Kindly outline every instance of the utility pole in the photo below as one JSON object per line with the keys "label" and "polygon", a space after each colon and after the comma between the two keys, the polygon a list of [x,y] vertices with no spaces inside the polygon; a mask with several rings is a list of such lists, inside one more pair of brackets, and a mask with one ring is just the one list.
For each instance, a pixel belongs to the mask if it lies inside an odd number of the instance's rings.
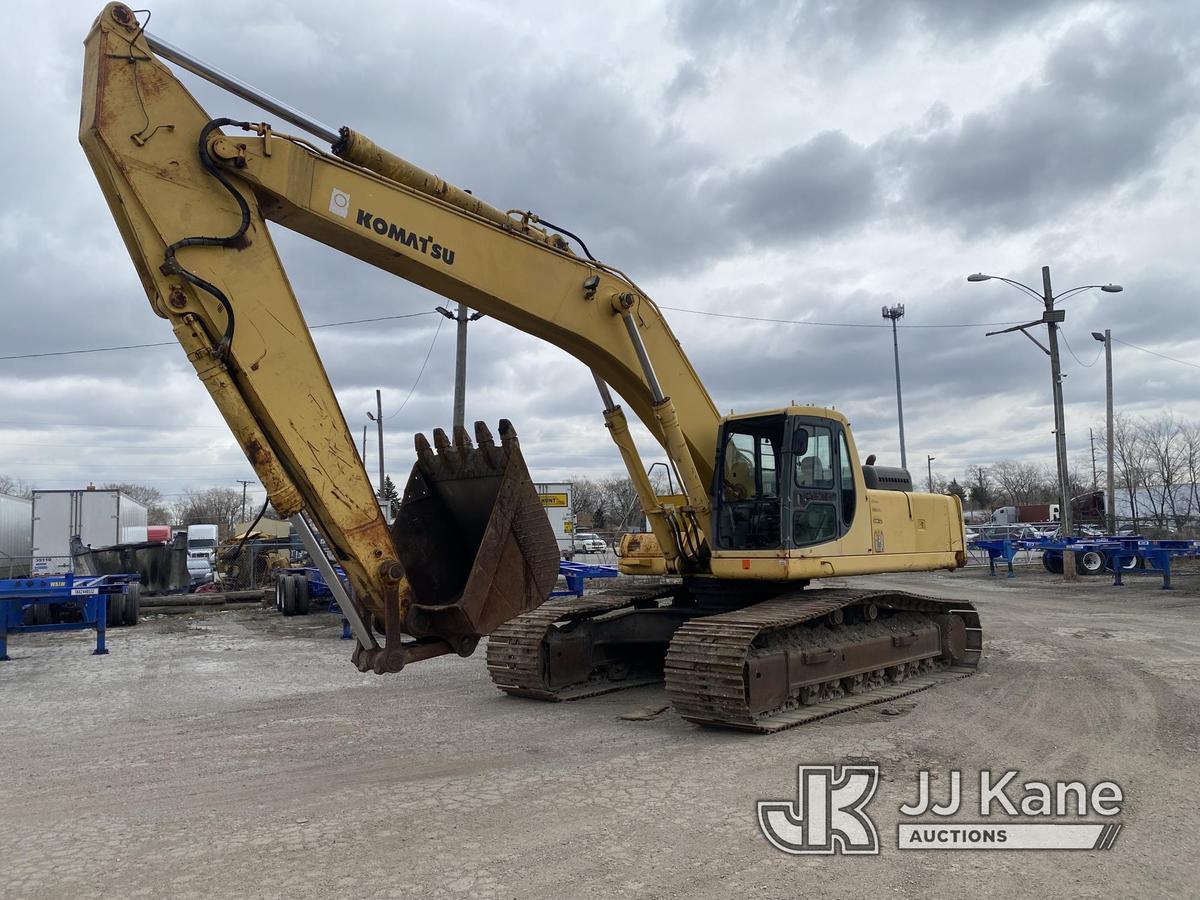
{"label": "utility pole", "polygon": [[1106,454],[1107,458],[1106,489],[1106,516],[1109,536],[1115,536],[1117,528],[1115,502],[1114,441],[1114,416],[1111,335],[1110,329],[1105,329],[1104,333],[1092,332],[1092,337],[1104,344],[1106,371]]}
{"label": "utility pole", "polygon": [[898,345],[897,322],[904,314],[905,309],[903,304],[899,304],[889,307],[885,305],[882,309],[882,316],[892,321],[898,418],[901,468],[907,469],[906,452],[903,418],[901,382]]}
{"label": "utility pole", "polygon": [[1096,466],[1096,461],[1094,441],[1094,434],[1093,429],[1089,426],[1089,439],[1091,456],[1092,472],[1093,477],[1092,484],[1093,492],[1098,488],[1098,476]]}
{"label": "utility pole", "polygon": [[[1042,266],[1043,289],[1040,294],[1033,288],[1008,278],[978,273],[966,277],[968,282],[981,282],[996,278],[1021,290],[1042,302],[1044,309],[1041,319],[993,332],[988,332],[986,336],[1019,331],[1034,343],[1050,357],[1051,367],[1057,473],[1059,484],[1060,525],[1064,537],[1071,537],[1073,529],[1065,435],[1065,420],[1062,387],[1062,378],[1058,345],[1058,325],[1065,320],[1065,311],[1055,308],[1055,303],[1080,292],[1096,288],[1109,293],[1120,293],[1124,288],[1116,284],[1078,286],[1062,292],[1056,298],[1052,289],[1049,266]],[[1077,580],[1074,551],[1066,548],[1063,555],[1064,579],[1068,581]],[[1027,329],[1045,323],[1048,331],[1048,347],[1042,345]]]}
{"label": "utility pole", "polygon": [[[1061,367],[1058,344],[1058,323],[1065,319],[1065,312],[1055,309],[1049,266],[1042,266],[1044,316],[1048,329],[1048,342],[1051,367],[1055,424],[1056,458],[1058,473],[1060,500],[1060,522],[1064,537],[1070,537],[1073,532],[1070,498],[1065,431],[1065,415],[1063,399]],[[1065,569],[1064,574],[1067,580],[1075,580],[1073,552],[1067,551],[1064,555]]]}
{"label": "utility pole", "polygon": [[456,322],[457,330],[453,422],[454,427],[465,427],[465,402],[467,347],[467,325],[482,318],[485,314],[481,312],[470,314],[467,306],[460,302],[455,314],[440,306],[435,309],[444,316]]}
{"label": "utility pole", "polygon": [[364,466],[366,461],[365,458],[368,425],[363,425],[363,433],[361,446],[360,459]]}
{"label": "utility pole", "polygon": [[242,501],[241,506],[241,522],[246,522],[246,509],[247,489],[248,483],[254,483],[254,480],[237,480],[243,487]]}
{"label": "utility pole", "polygon": [[[384,482],[384,439],[381,394],[381,390],[377,389],[376,393],[377,407],[375,415],[368,411],[367,414],[368,418],[377,423],[378,441],[379,469],[379,478],[377,495],[381,496]],[[364,451],[365,449],[365,428],[364,430]]]}
{"label": "utility pole", "polygon": [[458,304],[456,318],[457,328],[455,379],[453,415],[453,424],[456,428],[465,426],[465,398],[468,310],[465,304],[461,302]]}
{"label": "utility pole", "polygon": [[933,494],[933,484],[931,463],[937,458],[927,454],[928,483],[928,489],[929,493]]}

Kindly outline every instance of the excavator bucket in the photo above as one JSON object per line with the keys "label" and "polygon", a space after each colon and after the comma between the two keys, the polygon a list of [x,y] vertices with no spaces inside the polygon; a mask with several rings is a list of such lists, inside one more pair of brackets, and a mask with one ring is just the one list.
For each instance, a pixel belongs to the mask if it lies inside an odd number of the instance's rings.
{"label": "excavator bucket", "polygon": [[448,640],[461,654],[470,654],[479,638],[520,614],[535,608],[547,599],[558,575],[558,544],[525,463],[511,422],[500,420],[498,447],[484,422],[475,422],[475,446],[464,428],[456,427],[452,443],[441,428],[434,431],[435,452],[423,434],[416,434],[417,461],[406,485],[392,535],[413,594],[404,630],[416,637],[435,636]]}

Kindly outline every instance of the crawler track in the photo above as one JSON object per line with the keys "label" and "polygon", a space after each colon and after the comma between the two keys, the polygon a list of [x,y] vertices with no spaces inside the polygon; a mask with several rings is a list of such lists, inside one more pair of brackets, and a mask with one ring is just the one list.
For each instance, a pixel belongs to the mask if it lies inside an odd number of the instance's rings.
{"label": "crawler track", "polygon": [[[735,611],[692,620],[682,625],[671,642],[665,668],[667,696],[682,718],[698,723],[769,733],[853,709],[887,701],[973,674],[981,656],[982,638],[978,615],[971,604],[891,591],[862,591],[825,589],[797,592]],[[958,617],[965,631],[965,650],[954,660],[928,658],[854,675],[857,692],[843,691],[844,678],[837,676],[769,709],[753,709],[747,680],[755,661],[770,641],[805,640],[812,647],[825,640],[838,650],[853,646],[858,636],[865,634],[870,626],[849,624],[820,632],[824,622],[872,605],[885,615],[910,612],[934,622],[934,617]],[[837,655],[828,649],[813,654]]]}
{"label": "crawler track", "polygon": [[549,669],[546,658],[546,640],[553,630],[574,621],[598,617],[624,609],[657,604],[672,597],[679,589],[678,584],[654,590],[640,589],[615,589],[588,595],[582,598],[553,598],[534,610],[519,616],[497,629],[488,640],[486,657],[489,673],[495,685],[505,693],[548,701],[572,700],[662,681],[661,673],[635,673],[618,681],[596,676],[580,683],[552,687],[548,680]]}

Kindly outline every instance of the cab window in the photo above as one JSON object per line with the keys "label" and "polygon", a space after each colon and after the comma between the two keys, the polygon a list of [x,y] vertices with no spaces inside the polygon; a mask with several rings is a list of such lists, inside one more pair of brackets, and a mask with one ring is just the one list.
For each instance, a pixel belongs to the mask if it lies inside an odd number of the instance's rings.
{"label": "cab window", "polygon": [[779,471],[784,439],[784,419],[779,417],[739,421],[729,424],[725,433],[720,466],[720,487],[716,529],[718,546],[724,549],[770,549],[778,547],[781,541],[781,507]]}
{"label": "cab window", "polygon": [[835,488],[833,444],[833,434],[828,426],[800,423],[795,426],[792,439],[793,480],[792,539],[795,546],[807,546],[837,539],[839,530],[838,509],[839,500]]}
{"label": "cab window", "polygon": [[839,431],[838,444],[840,467],[840,482],[842,510],[843,530],[848,530],[854,519],[856,501],[853,465],[844,431]]}

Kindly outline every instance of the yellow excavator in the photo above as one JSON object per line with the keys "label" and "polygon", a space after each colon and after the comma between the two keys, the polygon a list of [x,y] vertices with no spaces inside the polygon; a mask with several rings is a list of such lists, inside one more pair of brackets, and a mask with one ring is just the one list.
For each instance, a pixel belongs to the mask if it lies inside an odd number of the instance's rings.
{"label": "yellow excavator", "polygon": [[[627,274],[594,258],[576,235],[527,211],[499,209],[383,149],[350,127],[334,130],[146,32],[127,5],[109,3],[87,37],[79,136],[155,312],[166,319],[280,514],[290,518],[337,594],[357,640],[353,660],[362,671],[395,672],[412,662],[448,653],[470,656],[485,635],[491,679],[508,693],[559,701],[664,679],[673,708],[693,722],[770,732],[972,674],[983,648],[979,617],[971,605],[892,590],[804,589],[821,578],[958,568],[965,562],[965,536],[958,498],[915,493],[906,470],[860,464],[847,418],[829,407],[793,406],[722,417],[657,307]],[[510,423],[501,419],[496,439],[485,425],[416,437],[416,459],[394,524],[386,522],[266,226],[269,220],[561,347],[589,367],[602,399],[604,422],[628,469],[650,529],[622,540],[621,567],[632,587],[546,603],[558,569],[558,550]],[[212,117],[194,100],[163,60],[220,85],[309,135],[283,134],[270,124]],[[679,493],[657,495],[614,394],[618,394],[666,451]],[[349,592],[334,577],[326,551],[348,576]]]}

